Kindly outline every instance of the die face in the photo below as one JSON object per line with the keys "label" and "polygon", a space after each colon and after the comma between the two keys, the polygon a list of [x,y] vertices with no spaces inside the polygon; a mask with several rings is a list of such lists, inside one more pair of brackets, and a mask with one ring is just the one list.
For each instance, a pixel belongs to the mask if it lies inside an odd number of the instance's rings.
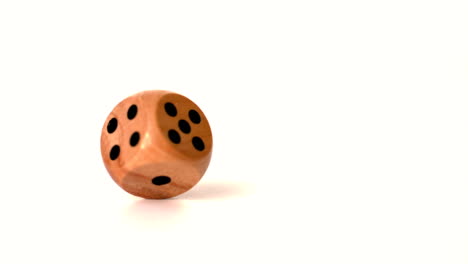
{"label": "die face", "polygon": [[[172,197],[187,191],[200,180],[207,168],[211,157],[212,143],[211,129],[204,114],[192,101],[180,95],[165,91],[146,91],[129,97],[118,104],[107,118],[101,133],[101,154],[107,170],[117,184],[129,193],[146,198],[160,199]],[[179,141],[174,139],[174,130],[179,136]]]}
{"label": "die face", "polygon": [[164,199],[176,196],[187,191],[197,184],[203,175],[203,172],[198,170],[195,166],[188,166],[183,162],[174,160],[161,163],[149,163],[138,167],[128,172],[121,184],[122,188],[132,194],[149,199]]}
{"label": "die face", "polygon": [[205,115],[197,105],[187,98],[178,94],[170,93],[162,96],[156,110],[157,116],[157,124],[160,132],[166,139],[163,146],[171,150],[171,154],[183,159],[194,160],[201,159],[210,155],[212,148],[212,135],[209,123]]}
{"label": "die face", "polygon": [[107,118],[102,130],[101,139],[101,153],[106,167],[113,169],[118,168],[122,168],[132,163],[133,159],[137,157],[145,138],[144,132],[148,129],[148,124],[146,121],[148,117],[144,107],[145,106],[140,96],[134,95],[120,102],[112,111]]}

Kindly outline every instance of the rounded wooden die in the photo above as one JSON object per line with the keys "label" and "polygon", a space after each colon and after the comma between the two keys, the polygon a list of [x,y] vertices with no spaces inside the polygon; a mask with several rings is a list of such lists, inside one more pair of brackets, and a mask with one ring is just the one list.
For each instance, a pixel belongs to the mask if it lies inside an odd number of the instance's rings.
{"label": "rounded wooden die", "polygon": [[192,188],[201,178],[205,172],[210,162],[213,144],[210,126],[206,117],[199,107],[189,99],[181,95],[167,91],[154,90],[141,92],[127,98],[118,104],[108,116],[102,129],[101,138],[101,153],[106,168],[115,182],[126,191],[134,195],[150,199],[162,199],[176,196]]}

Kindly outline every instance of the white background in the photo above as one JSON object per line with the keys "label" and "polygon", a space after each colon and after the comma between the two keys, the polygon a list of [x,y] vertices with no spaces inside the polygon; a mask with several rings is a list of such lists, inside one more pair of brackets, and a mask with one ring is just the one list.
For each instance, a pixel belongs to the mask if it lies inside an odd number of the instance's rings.
{"label": "white background", "polygon": [[[468,3],[464,1],[332,1],[98,1],[2,1],[0,5],[0,263],[273,263],[467,263],[468,139]],[[131,94],[148,89],[171,90],[188,96],[204,110],[212,125],[215,147],[211,166],[202,181],[191,191],[174,199],[159,201],[143,200],[125,193],[109,177],[101,161],[99,139],[104,120],[118,102]]]}

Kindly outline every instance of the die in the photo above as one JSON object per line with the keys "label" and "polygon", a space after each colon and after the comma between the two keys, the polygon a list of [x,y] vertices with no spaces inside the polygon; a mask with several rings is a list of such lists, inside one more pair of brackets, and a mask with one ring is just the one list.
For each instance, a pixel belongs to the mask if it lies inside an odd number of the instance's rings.
{"label": "die", "polygon": [[106,168],[112,178],[119,186],[130,194],[149,199],[163,199],[176,196],[187,191],[199,182],[207,169],[211,159],[213,144],[211,128],[206,117],[199,107],[189,99],[179,94],[167,91],[157,90],[139,92],[121,101],[112,111],[107,118],[101,132],[101,155]]}

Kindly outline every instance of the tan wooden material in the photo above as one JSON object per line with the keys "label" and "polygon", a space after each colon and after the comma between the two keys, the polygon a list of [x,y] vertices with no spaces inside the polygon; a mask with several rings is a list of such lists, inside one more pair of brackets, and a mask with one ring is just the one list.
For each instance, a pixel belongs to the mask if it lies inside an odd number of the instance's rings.
{"label": "tan wooden material", "polygon": [[162,199],[176,196],[192,188],[201,178],[205,172],[210,162],[213,142],[210,126],[206,117],[199,107],[186,97],[172,92],[155,90],[141,92],[125,99],[114,108],[107,118],[101,132],[101,153],[106,168],[115,182],[126,191],[134,195],[150,199]]}

